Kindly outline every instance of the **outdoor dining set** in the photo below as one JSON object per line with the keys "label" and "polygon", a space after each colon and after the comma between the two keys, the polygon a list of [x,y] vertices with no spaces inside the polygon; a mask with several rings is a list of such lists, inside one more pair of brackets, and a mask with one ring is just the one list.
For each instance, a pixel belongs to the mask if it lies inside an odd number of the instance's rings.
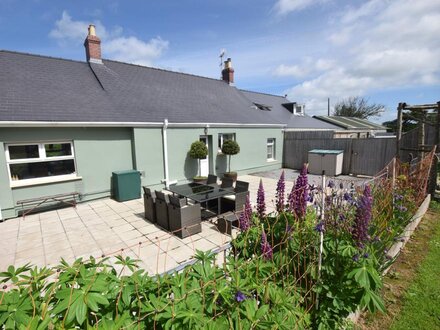
{"label": "outdoor dining set", "polygon": [[219,231],[230,234],[232,225],[236,225],[239,215],[243,211],[246,198],[249,193],[249,183],[242,181],[236,181],[234,187],[234,180],[227,178],[223,178],[220,185],[217,182],[217,176],[210,174],[205,182],[194,182],[183,184],[170,186],[163,191],[152,191],[147,187],[143,186],[144,198],[145,218],[150,221],[182,238],[190,236],[201,232],[202,228],[201,221],[217,216],[217,224]]}

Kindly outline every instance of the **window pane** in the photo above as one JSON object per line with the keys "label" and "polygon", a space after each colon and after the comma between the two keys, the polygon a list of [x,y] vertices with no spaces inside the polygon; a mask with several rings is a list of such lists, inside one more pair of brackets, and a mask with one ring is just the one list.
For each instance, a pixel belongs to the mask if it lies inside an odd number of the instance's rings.
{"label": "window pane", "polygon": [[61,175],[71,174],[75,172],[74,159],[70,160],[53,161],[32,163],[18,164],[10,164],[10,168],[12,180],[18,180],[35,178],[48,177],[54,176]]}
{"label": "window pane", "polygon": [[268,158],[272,158],[273,152],[273,150],[271,146],[268,146],[267,151],[267,156]]}
{"label": "window pane", "polygon": [[39,158],[39,154],[38,145],[18,145],[16,146],[8,146],[9,152],[9,156],[11,160],[16,159],[24,159],[35,158]]}
{"label": "window pane", "polygon": [[233,140],[233,134],[226,134],[223,136],[223,140],[225,141],[229,140]]}
{"label": "window pane", "polygon": [[45,144],[46,157],[51,157],[68,156],[72,155],[71,143],[64,143],[62,144]]}

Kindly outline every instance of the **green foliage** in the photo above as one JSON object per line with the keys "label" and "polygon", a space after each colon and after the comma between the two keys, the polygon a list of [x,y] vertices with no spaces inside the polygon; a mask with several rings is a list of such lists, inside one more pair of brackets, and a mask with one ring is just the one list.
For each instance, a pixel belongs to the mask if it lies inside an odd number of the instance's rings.
{"label": "green foliage", "polygon": [[384,113],[385,107],[381,104],[369,103],[369,100],[363,97],[356,96],[358,97],[350,97],[343,100],[339,102],[335,105],[333,115],[335,116],[339,116],[354,117],[362,119],[366,119],[370,117],[375,117],[380,116],[383,111]]}
{"label": "green foliage", "polygon": [[[233,257],[229,258],[225,269],[214,265],[215,254],[208,252],[198,252],[196,256],[197,262],[181,272],[160,277],[152,277],[136,267],[136,261],[127,257],[118,257],[116,263],[132,272],[130,276],[123,276],[105,259],[98,261],[92,258],[88,261],[79,259],[70,265],[63,261],[53,270],[24,267],[19,269],[9,268],[7,272],[2,273],[3,281],[15,284],[11,290],[1,292],[0,309],[0,326],[8,329],[21,328],[39,329],[54,328],[91,328],[98,327],[102,329],[136,328],[153,329],[220,329],[243,328],[267,329],[272,328],[289,329],[288,324],[296,324],[303,329],[309,325],[309,318],[300,305],[300,296],[287,294],[278,283],[263,283],[269,273],[262,271],[249,280],[249,274]],[[235,295],[239,290],[247,295],[245,301],[238,301]],[[59,279],[54,282],[47,278],[55,274]],[[266,299],[259,299],[267,289]],[[254,266],[270,267],[269,263]],[[31,270],[32,276],[24,275]]]}
{"label": "green foliage", "polygon": [[240,152],[240,148],[237,142],[233,140],[225,140],[222,146],[222,153],[229,156],[228,167],[230,173],[230,166],[231,156],[234,155],[238,154]]}
{"label": "green foliage", "polygon": [[[436,224],[430,228],[431,233],[426,253],[423,257],[420,265],[413,271],[418,275],[411,279],[411,284],[407,289],[402,302],[403,307],[400,313],[394,320],[390,328],[391,330],[404,329],[440,329],[440,323],[439,313],[440,309],[440,261],[440,221],[437,220],[440,218],[440,203],[436,202],[431,202],[430,208],[433,213],[428,216],[433,218],[431,221]],[[422,239],[426,239],[425,235]]]}
{"label": "green foliage", "polygon": [[208,154],[208,149],[206,145],[206,144],[201,141],[196,141],[192,143],[189,151],[189,155],[191,158],[198,159],[205,159]]}
{"label": "green foliage", "polygon": [[240,152],[240,148],[237,142],[233,140],[225,140],[222,146],[222,153],[226,155],[235,155],[239,153]]}
{"label": "green foliage", "polygon": [[201,141],[196,141],[192,143],[189,151],[189,155],[190,157],[198,160],[198,175],[200,178],[200,159],[204,159],[207,157],[208,153],[208,149],[205,143]]}

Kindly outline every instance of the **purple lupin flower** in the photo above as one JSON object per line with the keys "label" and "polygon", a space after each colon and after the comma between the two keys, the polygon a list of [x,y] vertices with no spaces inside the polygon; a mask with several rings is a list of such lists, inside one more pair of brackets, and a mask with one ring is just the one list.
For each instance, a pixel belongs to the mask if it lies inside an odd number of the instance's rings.
{"label": "purple lupin flower", "polygon": [[265,216],[266,207],[265,200],[265,195],[263,186],[262,179],[260,179],[259,187],[257,193],[257,212],[260,218],[264,218]]}
{"label": "purple lupin flower", "polygon": [[263,227],[261,242],[261,249],[263,257],[267,260],[272,259],[273,255],[273,251],[271,246],[267,240],[267,237]]}
{"label": "purple lupin flower", "polygon": [[239,226],[241,231],[246,231],[250,228],[251,224],[252,210],[250,202],[249,195],[246,198],[246,200],[243,211],[240,215],[239,220]]}
{"label": "purple lupin flower", "polygon": [[277,183],[276,194],[276,207],[278,212],[280,212],[284,211],[285,201],[285,177],[284,170],[283,170]]}
{"label": "purple lupin flower", "polygon": [[247,299],[246,295],[242,292],[238,290],[235,295],[235,298],[237,302],[241,302]]}
{"label": "purple lupin flower", "polygon": [[365,242],[369,240],[368,230],[372,214],[372,203],[373,201],[370,187],[366,184],[363,195],[359,197],[358,204],[356,212],[355,220],[352,232],[352,236],[359,248],[363,247]]}
{"label": "purple lupin flower", "polygon": [[307,173],[307,166],[305,163],[296,182],[289,196],[289,210],[295,213],[297,217],[302,218],[305,216],[306,212],[308,197],[308,189],[309,189]]}
{"label": "purple lupin flower", "polygon": [[318,222],[314,229],[316,231],[319,233],[325,232],[324,231],[324,224],[321,220],[320,222]]}

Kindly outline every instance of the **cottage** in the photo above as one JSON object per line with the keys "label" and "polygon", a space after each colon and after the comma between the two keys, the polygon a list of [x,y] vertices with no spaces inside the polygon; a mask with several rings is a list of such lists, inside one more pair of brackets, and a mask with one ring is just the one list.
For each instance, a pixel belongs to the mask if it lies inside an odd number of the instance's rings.
{"label": "cottage", "polygon": [[[241,145],[241,152],[232,159],[232,168],[242,174],[281,167],[283,155],[283,130],[294,123],[307,128],[326,127],[330,125],[295,112],[292,103],[282,97],[242,91],[234,87],[234,71],[230,58],[226,61],[221,80],[101,59],[101,43],[92,24],[85,40],[86,62],[6,51],[0,51],[0,219],[15,217],[19,211],[17,201],[41,196],[77,192],[83,201],[111,196],[111,176],[113,171],[136,169],[141,173],[141,184],[155,189],[190,180],[197,172],[197,161],[188,157],[189,146],[196,140],[205,141],[210,153],[201,165],[202,174],[214,173],[220,175],[226,171],[226,158],[220,151],[223,142],[228,139],[235,139]],[[268,106],[263,111],[261,105]]]}

